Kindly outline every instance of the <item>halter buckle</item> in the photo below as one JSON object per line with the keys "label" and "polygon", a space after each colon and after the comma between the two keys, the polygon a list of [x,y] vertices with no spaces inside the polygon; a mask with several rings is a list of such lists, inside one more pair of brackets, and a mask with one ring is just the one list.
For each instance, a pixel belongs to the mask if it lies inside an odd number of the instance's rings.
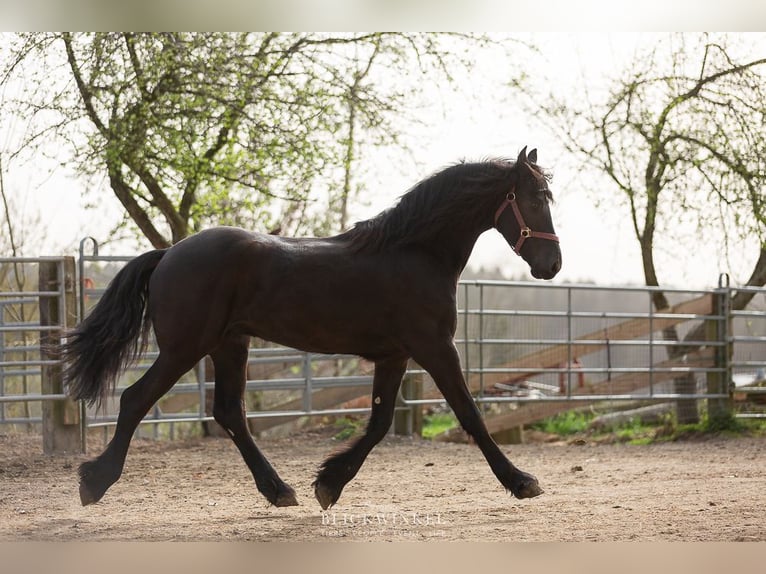
{"label": "halter buckle", "polygon": [[522,237],[527,238],[531,237],[531,229],[528,227],[523,227],[520,231],[521,238]]}

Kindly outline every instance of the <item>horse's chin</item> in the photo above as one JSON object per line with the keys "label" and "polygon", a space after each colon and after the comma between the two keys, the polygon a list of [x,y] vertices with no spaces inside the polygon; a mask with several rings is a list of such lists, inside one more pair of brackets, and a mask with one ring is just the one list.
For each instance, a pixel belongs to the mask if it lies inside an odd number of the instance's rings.
{"label": "horse's chin", "polygon": [[[561,269],[561,258],[560,253],[557,256],[546,259],[541,258],[532,262],[530,265],[530,272],[534,278],[544,280],[549,280],[555,277]],[[541,264],[541,263],[544,259],[545,263]]]}
{"label": "horse's chin", "polygon": [[531,274],[535,279],[548,280],[552,279],[558,274],[558,269],[553,270],[531,269]]}

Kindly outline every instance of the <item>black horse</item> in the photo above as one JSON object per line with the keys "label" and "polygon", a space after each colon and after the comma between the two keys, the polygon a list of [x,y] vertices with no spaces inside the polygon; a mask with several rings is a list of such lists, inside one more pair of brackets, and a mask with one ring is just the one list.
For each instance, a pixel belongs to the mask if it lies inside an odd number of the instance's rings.
{"label": "black horse", "polygon": [[494,226],[530,266],[533,277],[550,280],[561,268],[561,254],[549,212],[550,193],[545,172],[536,165],[536,151],[523,149],[515,162],[500,160],[453,165],[425,180],[401,197],[397,205],[337,236],[326,238],[283,238],[224,226],[200,232],[167,249],[149,251],[133,259],[117,274],[92,312],[69,335],[60,350],[71,395],[97,405],[113,390],[118,373],[142,351],[149,328],[153,326],[159,350],[158,358],[141,378],[122,393],[115,434],[103,454],[79,467],[81,504],[96,503],[121,474],[132,435],[147,411],[198,361],[209,354],[215,369],[214,418],[231,436],[252,473],[259,491],[275,506],[297,505],[295,491],[279,477],[249,434],[243,406],[249,340],[253,336],[310,352],[354,354],[375,362],[371,415],[364,435],[346,449],[324,460],[313,483],[316,497],[324,510],[336,503],[345,485],[355,476],[369,452],[383,438],[392,421],[398,388],[410,357],[430,374],[467,433],[475,440],[501,484],[519,499],[543,493],[534,477],[516,468],[492,440],[465,383],[453,338],[456,327],[456,285],[478,236]]}

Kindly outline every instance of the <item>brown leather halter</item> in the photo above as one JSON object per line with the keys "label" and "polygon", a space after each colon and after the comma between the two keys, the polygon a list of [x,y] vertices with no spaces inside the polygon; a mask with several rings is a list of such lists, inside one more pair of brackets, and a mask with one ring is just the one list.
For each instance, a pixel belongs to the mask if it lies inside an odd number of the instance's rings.
{"label": "brown leather halter", "polygon": [[555,234],[535,231],[531,230],[526,224],[517,203],[513,188],[506,196],[506,198],[496,211],[494,219],[494,224],[497,229],[497,223],[499,218],[506,208],[510,205],[520,228],[520,234],[516,243],[512,248],[517,255],[520,255],[520,250],[526,239],[530,237],[550,240],[558,243],[559,239]]}

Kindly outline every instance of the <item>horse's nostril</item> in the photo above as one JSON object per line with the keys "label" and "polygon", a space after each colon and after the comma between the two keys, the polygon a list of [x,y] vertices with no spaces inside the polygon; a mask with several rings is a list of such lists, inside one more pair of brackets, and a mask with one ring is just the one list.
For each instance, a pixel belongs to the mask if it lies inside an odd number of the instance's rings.
{"label": "horse's nostril", "polygon": [[551,269],[553,275],[555,275],[560,271],[561,267],[561,261],[562,260],[558,259],[554,263]]}

